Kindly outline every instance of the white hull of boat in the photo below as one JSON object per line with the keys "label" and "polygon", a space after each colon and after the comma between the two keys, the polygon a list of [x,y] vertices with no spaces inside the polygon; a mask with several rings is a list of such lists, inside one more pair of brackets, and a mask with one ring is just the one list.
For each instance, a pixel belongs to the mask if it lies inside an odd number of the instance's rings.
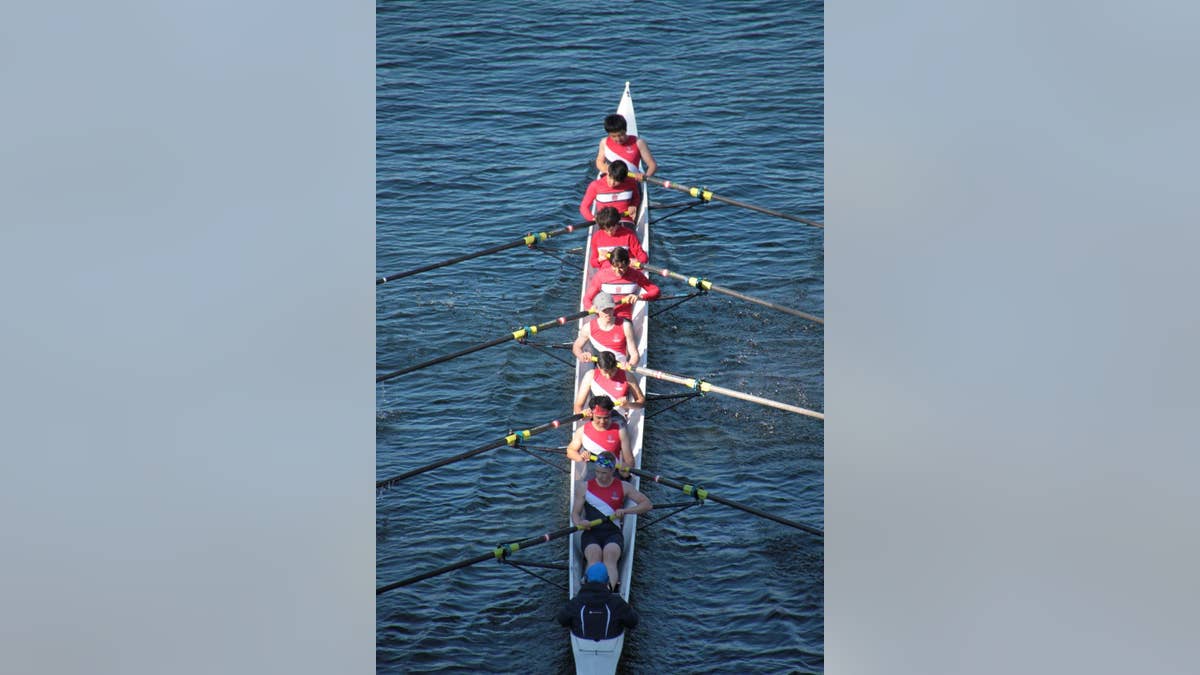
{"label": "white hull of boat", "polygon": [[[616,671],[625,638],[624,634],[612,639],[596,641],[579,638],[572,634],[571,639],[577,674],[611,674]],[[621,596],[629,602],[638,515],[624,516],[622,528],[624,536],[621,559],[618,564]],[[571,534],[569,550],[569,595],[573,598],[579,591],[585,572],[585,559],[580,548],[581,532]],[[633,333],[641,356],[640,366],[647,364],[648,324],[648,307],[646,302],[637,302],[634,307],[632,318]],[[644,409],[633,409],[629,415],[626,426],[637,469],[641,468],[644,430]],[[643,182],[641,203],[636,222],[636,232],[643,249],[650,255],[649,228],[649,201],[646,186]],[[626,117],[628,134],[637,135],[637,126],[628,81],[616,112]],[[569,504],[574,504],[575,480],[586,476],[588,464],[584,462],[573,462]],[[581,301],[591,278],[592,270],[588,264],[587,253],[591,248],[592,228],[589,234],[584,256]],[[577,363],[575,369],[575,385],[572,391],[577,392],[582,378],[595,364]],[[646,392],[646,376],[629,374],[637,383],[642,392]],[[640,477],[631,476],[631,484],[640,491]],[[579,326],[594,318],[580,319]],[[625,506],[633,506],[633,501],[627,500]],[[589,422],[584,420],[575,427]]]}

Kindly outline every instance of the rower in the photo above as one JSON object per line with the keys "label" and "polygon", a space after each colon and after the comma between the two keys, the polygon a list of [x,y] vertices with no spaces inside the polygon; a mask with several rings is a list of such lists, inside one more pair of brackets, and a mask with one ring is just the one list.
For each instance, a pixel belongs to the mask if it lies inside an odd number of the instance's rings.
{"label": "rower", "polygon": [[661,292],[658,286],[654,284],[640,271],[630,266],[630,254],[623,246],[612,249],[609,257],[610,265],[601,267],[592,277],[583,296],[583,309],[589,308],[597,294],[602,291],[611,294],[616,305],[615,316],[631,320],[633,311],[632,305],[639,300],[651,301],[657,299]]}
{"label": "rower", "polygon": [[[641,514],[653,509],[652,502],[629,483],[615,478],[615,458],[613,453],[606,451],[598,454],[595,466],[595,477],[590,480],[581,480],[576,483],[571,515],[572,524],[585,530],[581,537],[581,543],[588,567],[601,560],[607,569],[610,585],[616,590],[620,578],[616,567],[624,540],[621,528],[623,517],[627,514]],[[590,520],[613,517],[595,527],[590,526]],[[625,508],[626,499],[635,503],[632,508]]]}
{"label": "rower", "polygon": [[[632,324],[629,320],[617,318],[615,314],[615,303],[611,294],[602,291],[594,297],[592,308],[597,311],[593,320],[585,320],[572,347],[572,352],[580,362],[590,363],[596,353],[611,352],[619,363],[637,364],[640,358],[632,331]],[[592,348],[589,352],[583,348],[588,345]]]}
{"label": "rower", "polygon": [[627,248],[632,259],[644,264],[648,262],[648,255],[642,247],[635,231],[620,221],[620,215],[615,207],[607,206],[597,211],[595,222],[599,229],[591,235],[588,265],[595,268],[609,264],[608,255],[617,247]]}
{"label": "rower", "polygon": [[607,206],[615,207],[623,219],[632,223],[637,213],[641,200],[641,190],[636,179],[628,177],[628,170],[623,162],[610,163],[608,172],[590,183],[579,206],[580,213],[587,220],[593,220],[593,213]]}
{"label": "rower", "polygon": [[581,638],[595,640],[610,639],[619,636],[628,628],[635,628],[639,621],[639,614],[619,595],[609,588],[607,567],[601,561],[587,567],[585,580],[578,593],[564,605],[556,617],[561,626],[570,628],[572,633]]}
{"label": "rower", "polygon": [[[591,420],[584,423],[575,431],[566,449],[566,456],[574,462],[586,462],[590,454],[611,453],[615,457],[620,457],[622,465],[622,478],[629,478],[629,470],[635,463],[628,436],[623,426],[612,423],[613,401],[607,396],[602,395],[593,397],[593,406],[591,410]],[[581,478],[584,472],[576,470],[576,477]],[[580,469],[586,469],[586,465],[576,465]]]}
{"label": "rower", "polygon": [[595,164],[599,171],[607,172],[610,162],[621,159],[630,171],[639,171],[639,162],[646,165],[645,176],[652,176],[656,171],[657,166],[644,140],[636,136],[627,134],[627,121],[621,114],[610,114],[603,119],[606,136],[600,142]]}
{"label": "rower", "polygon": [[615,410],[619,416],[619,421],[623,423],[632,408],[645,408],[645,397],[634,379],[627,379],[626,371],[618,367],[617,360],[612,352],[604,351],[599,353],[596,367],[585,374],[581,380],[574,403],[574,413],[580,413],[585,409],[588,399],[606,396],[612,400]]}

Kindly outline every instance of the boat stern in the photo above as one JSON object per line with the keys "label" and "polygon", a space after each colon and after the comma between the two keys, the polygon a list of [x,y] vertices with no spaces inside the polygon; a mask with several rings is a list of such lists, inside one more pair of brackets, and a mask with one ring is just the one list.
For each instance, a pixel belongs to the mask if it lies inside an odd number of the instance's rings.
{"label": "boat stern", "polygon": [[597,641],[580,638],[572,633],[571,637],[577,675],[613,675],[616,671],[622,650],[625,633],[615,638]]}

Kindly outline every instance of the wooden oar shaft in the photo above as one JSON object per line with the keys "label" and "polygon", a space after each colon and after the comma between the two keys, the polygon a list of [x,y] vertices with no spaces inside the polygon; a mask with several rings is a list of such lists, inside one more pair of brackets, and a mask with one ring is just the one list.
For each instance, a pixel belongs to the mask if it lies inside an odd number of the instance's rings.
{"label": "wooden oar shaft", "polygon": [[682,185],[655,177],[638,174],[644,180],[669,189],[673,189],[690,195],[706,201],[716,200],[732,205],[821,228],[823,228],[823,224],[818,222],[770,209],[749,204],[715,194],[705,189]]}
{"label": "wooden oar shaft", "polygon": [[700,499],[708,499],[752,514],[767,519],[823,537],[823,530],[784,518],[735,501],[717,496],[698,486],[671,480],[640,469],[631,469],[631,472],[645,479],[682,490],[686,494],[694,496]]}
{"label": "wooden oar shaft", "polygon": [[[523,548],[527,548],[569,535],[577,529],[583,529],[573,525],[555,531],[510,544],[499,546],[489,553],[438,568],[404,580],[377,587],[377,595],[451,571],[489,560],[501,560],[509,554],[513,553]],[[602,523],[603,519],[590,521],[591,526],[596,526]]]}
{"label": "wooden oar shaft", "polygon": [[819,323],[823,325],[823,318],[774,303],[749,296],[734,290],[719,286],[699,277],[689,277],[676,272],[646,264],[637,264],[636,266],[649,272],[685,282],[694,287],[727,295]]}
{"label": "wooden oar shaft", "polygon": [[568,226],[558,230],[527,235],[519,240],[472,253],[467,254],[439,262],[433,263],[414,269],[378,278],[376,284],[381,284],[475,258],[499,252],[524,245],[531,247],[554,236],[566,233],[572,232],[576,229],[588,226],[593,223],[585,222]]}
{"label": "wooden oar shaft", "polygon": [[377,383],[397,377],[468,354],[513,340],[518,340],[541,331],[556,327],[591,314],[591,310],[587,310],[532,326],[521,328],[505,336],[440,357],[412,366],[381,375],[376,378]]}
{"label": "wooden oar shaft", "polygon": [[399,482],[421,473],[465,459],[502,446],[515,446],[522,440],[552,429],[562,426],[583,418],[583,414],[578,413],[560,417],[545,424],[525,430],[514,432],[500,439],[485,444],[477,448],[435,462],[392,477],[377,481],[377,489]]}
{"label": "wooden oar shaft", "polygon": [[807,416],[822,420],[826,419],[823,413],[806,409],[742,392],[721,387],[693,378],[687,378],[643,367],[632,367],[632,371],[646,376],[683,385],[704,392],[711,392]]}

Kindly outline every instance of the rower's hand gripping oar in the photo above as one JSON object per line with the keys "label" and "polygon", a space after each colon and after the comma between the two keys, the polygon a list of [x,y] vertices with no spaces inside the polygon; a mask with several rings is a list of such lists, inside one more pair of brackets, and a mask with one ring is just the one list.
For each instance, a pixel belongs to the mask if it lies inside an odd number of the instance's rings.
{"label": "rower's hand gripping oar", "polygon": [[558,230],[527,235],[516,241],[496,246],[480,251],[467,254],[443,261],[426,265],[422,267],[378,278],[376,279],[376,286],[384,283],[457,263],[524,245],[532,248],[552,237],[567,233],[573,232],[577,229],[585,229],[594,223],[588,221],[567,226]]}
{"label": "rower's hand gripping oar", "polygon": [[426,362],[377,376],[376,381],[381,382],[468,354],[512,340],[520,340],[528,336],[534,335],[540,331],[546,330],[595,313],[593,308],[570,315],[554,319],[540,324],[523,327],[507,335],[451,354],[436,358]]}
{"label": "rower's hand gripping oar", "polygon": [[[717,386],[705,381],[694,378],[687,378],[643,367],[620,363],[618,367],[625,370],[646,376],[686,386],[702,394],[711,392],[754,403],[823,420],[825,419],[824,413],[807,409],[746,393]],[[596,357],[592,357],[591,361],[597,361]]]}
{"label": "rower's hand gripping oar", "polygon": [[655,177],[631,172],[630,175],[639,180],[652,183],[669,189],[673,189],[690,195],[706,202],[715,200],[740,207],[810,225],[816,227],[823,228],[823,224],[815,221],[784,213],[771,209],[756,206],[714,194],[706,189],[682,185]]}
{"label": "rower's hand gripping oar", "polygon": [[[685,494],[701,502],[707,499],[744,511],[748,513],[816,535],[823,537],[823,530],[818,528],[781,517],[741,503],[714,495],[700,486],[676,481],[639,469],[631,468],[630,472],[643,478],[660,484],[679,489]],[[589,452],[590,461],[595,461],[597,456]]]}
{"label": "rower's hand gripping oar", "polygon": [[696,277],[688,277],[672,271],[636,261],[632,261],[631,265],[635,268],[644,269],[652,273],[659,274],[666,277],[684,281],[691,286],[706,292],[711,291],[734,297],[812,321],[823,325],[823,318],[774,303],[749,296],[733,290],[718,286],[707,280]]}
{"label": "rower's hand gripping oar", "polygon": [[[501,562],[509,555],[521,549],[530,547],[569,535],[578,530],[587,529],[582,526],[571,525],[555,531],[510,544],[499,545],[489,553],[442,567],[404,580],[377,587],[377,595],[451,571],[479,563],[494,559]],[[587,523],[588,527],[599,526],[606,519],[596,519]]]}

